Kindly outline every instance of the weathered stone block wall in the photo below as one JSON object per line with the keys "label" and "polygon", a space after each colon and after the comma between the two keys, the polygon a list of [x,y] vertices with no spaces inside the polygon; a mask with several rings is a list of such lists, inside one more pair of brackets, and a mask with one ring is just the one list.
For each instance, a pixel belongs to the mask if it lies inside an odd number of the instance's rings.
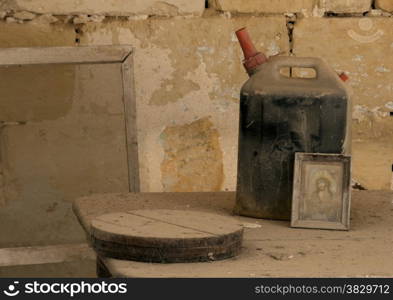
{"label": "weathered stone block wall", "polygon": [[[393,129],[390,113],[393,109],[393,62],[390,54],[393,50],[391,27],[393,10],[392,1],[372,0],[172,0],[166,1],[110,0],[90,1],[8,0],[0,2],[0,47],[112,45],[129,43],[135,47],[135,72],[141,181],[142,191],[214,191],[235,189],[236,180],[239,91],[247,76],[241,64],[242,55],[234,33],[236,29],[247,26],[258,48],[269,56],[278,55],[315,56],[323,58],[339,72],[345,72],[350,78],[348,85],[353,91],[353,174],[356,181],[367,189],[390,189],[392,178]],[[28,220],[29,213],[22,212],[35,207],[34,213],[37,217],[32,230],[45,229],[36,243],[50,236],[52,243],[56,238],[47,224],[38,221],[52,212],[68,215],[72,197],[95,192],[122,190],[126,184],[120,178],[124,172],[125,163],[120,159],[110,159],[109,148],[101,149],[103,160],[110,161],[106,167],[115,179],[107,181],[97,160],[91,163],[90,173],[85,170],[80,173],[91,178],[85,188],[72,186],[82,180],[72,180],[72,169],[64,160],[53,157],[63,142],[64,126],[79,136],[66,134],[68,143],[82,146],[73,148],[72,155],[83,157],[97,157],[93,147],[83,150],[83,138],[93,137],[104,144],[120,128],[121,114],[116,100],[110,101],[111,89],[103,90],[101,99],[94,100],[94,95],[79,94],[81,87],[72,74],[85,79],[82,83],[88,86],[88,79],[101,79],[109,85],[114,76],[104,70],[100,74],[86,70],[44,70],[39,72],[47,72],[57,88],[45,90],[39,84],[34,93],[22,87],[34,87],[34,73],[13,78],[12,84],[0,83],[1,162],[0,181],[0,217],[12,221],[11,215],[21,214]],[[113,125],[91,131],[88,122],[83,120],[85,113],[107,121]],[[66,218],[57,225],[63,233],[67,227],[74,228],[72,218]],[[68,97],[87,97],[91,103],[85,108]],[[24,154],[27,148],[34,146],[35,155],[44,154],[33,164],[34,156]],[[83,236],[72,228],[72,235],[66,241],[83,240]],[[17,90],[19,102],[12,101],[10,89]],[[120,151],[122,138],[119,134],[113,146]],[[40,140],[50,136],[50,152]],[[8,242],[15,244],[29,238],[27,233],[20,238]],[[70,74],[70,80],[66,81],[63,74]],[[22,222],[18,230],[22,230],[26,224]],[[44,199],[36,206],[36,199]],[[12,224],[3,227],[10,229]],[[40,166],[48,170],[43,172]]]}

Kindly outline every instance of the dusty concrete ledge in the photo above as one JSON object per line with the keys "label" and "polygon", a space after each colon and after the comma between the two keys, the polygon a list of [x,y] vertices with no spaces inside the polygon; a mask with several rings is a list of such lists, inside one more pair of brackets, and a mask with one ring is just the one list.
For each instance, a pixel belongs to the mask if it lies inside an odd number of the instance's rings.
{"label": "dusty concrete ledge", "polygon": [[78,260],[67,262],[46,264],[32,265],[15,266],[5,267],[0,267],[0,278],[96,278],[96,264],[95,260],[89,259],[83,260]]}
{"label": "dusty concrete ledge", "polygon": [[96,277],[95,255],[94,251],[85,243],[83,244],[68,244],[34,247],[27,247],[5,248],[0,249],[0,278],[9,277],[36,277],[40,278],[59,277]]}
{"label": "dusty concrete ledge", "polygon": [[92,260],[96,257],[92,249],[86,244],[66,244],[64,245],[58,245],[35,247],[27,247],[5,248],[0,248],[0,267],[5,267],[23,265],[31,265],[55,263],[60,263],[88,259]]}
{"label": "dusty concrete ledge", "polygon": [[[336,231],[289,228],[289,222],[275,221],[237,217],[245,226],[245,239],[243,252],[237,258],[209,263],[194,263],[191,269],[189,264],[151,264],[111,259],[104,259],[105,264],[114,277],[120,277],[393,277],[393,262],[391,258],[393,242],[392,228],[393,192],[355,191],[353,195],[351,221],[351,231]],[[208,211],[230,216],[234,203],[234,193],[149,193],[133,195],[98,195],[77,200],[74,205],[74,211],[88,233],[90,220],[100,214],[134,209],[163,208]]]}

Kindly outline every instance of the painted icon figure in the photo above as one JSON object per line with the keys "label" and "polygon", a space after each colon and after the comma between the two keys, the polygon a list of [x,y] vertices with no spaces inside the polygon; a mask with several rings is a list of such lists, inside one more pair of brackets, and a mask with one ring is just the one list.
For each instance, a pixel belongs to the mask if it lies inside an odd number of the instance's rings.
{"label": "painted icon figure", "polygon": [[304,219],[309,219],[313,220],[326,221],[337,222],[339,219],[340,210],[339,208],[339,204],[336,200],[336,198],[331,188],[331,183],[328,178],[323,177],[319,177],[315,182],[315,187],[312,193],[306,196],[304,203]]}

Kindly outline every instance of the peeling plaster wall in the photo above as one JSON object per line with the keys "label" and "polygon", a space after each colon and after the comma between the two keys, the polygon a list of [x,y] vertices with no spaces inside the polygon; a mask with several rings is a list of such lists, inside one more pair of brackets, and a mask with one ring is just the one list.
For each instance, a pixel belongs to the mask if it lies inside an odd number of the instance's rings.
{"label": "peeling plaster wall", "polygon": [[[249,26],[259,48],[271,54],[288,53],[289,45],[287,38],[286,21],[284,17],[255,18],[228,18],[216,16],[202,19],[155,19],[131,21],[111,21],[98,24],[94,23],[85,24],[81,29],[81,44],[86,45],[119,44],[131,44],[136,47],[135,58],[135,72],[140,155],[142,186],[142,191],[163,191],[166,178],[160,171],[164,156],[164,151],[161,141],[161,133],[168,127],[175,125],[184,125],[209,116],[217,129],[222,153],[225,177],[219,189],[224,190],[233,190],[236,181],[238,114],[238,97],[242,83],[248,78],[241,64],[241,53],[234,33],[235,29],[244,26]],[[206,185],[202,190],[208,190]]]}
{"label": "peeling plaster wall", "polygon": [[[392,82],[393,62],[389,54],[392,50],[392,10],[386,1],[356,0],[270,0],[252,1],[210,0],[206,9],[204,1],[153,1],[126,0],[90,1],[9,0],[0,2],[0,47],[113,45],[128,44],[135,46],[135,78],[141,183],[141,191],[203,191],[234,190],[236,185],[237,143],[239,104],[238,95],[247,76],[242,66],[242,54],[233,31],[247,25],[258,49],[269,55],[323,56],[338,72],[345,72],[350,78],[348,85],[353,90],[353,172],[355,180],[368,189],[390,189],[392,180],[393,148],[392,112],[393,108]],[[126,162],[122,157],[124,142],[122,119],[113,72],[101,69],[100,76],[88,69],[65,66],[22,67],[27,71],[21,75],[19,66],[0,70],[0,108],[0,217],[3,233],[15,227],[18,234],[4,242],[0,246],[82,241],[83,237],[70,211],[70,203],[75,197],[95,192],[125,191],[126,187]],[[68,159],[77,156],[76,172]],[[90,86],[99,79],[100,90]],[[35,78],[47,78],[46,83],[36,82]],[[23,221],[15,226],[15,214]],[[103,145],[101,150],[94,152],[98,145]],[[63,151],[64,140],[69,147]],[[88,115],[93,124],[84,118]],[[79,101],[89,101],[87,106]]]}
{"label": "peeling plaster wall", "polygon": [[207,117],[184,125],[167,127],[161,134],[161,138],[164,151],[164,159],[161,164],[161,169],[163,189],[166,192],[186,192],[209,191],[220,191],[224,180],[222,152],[219,141],[219,132],[213,127],[213,123]]}

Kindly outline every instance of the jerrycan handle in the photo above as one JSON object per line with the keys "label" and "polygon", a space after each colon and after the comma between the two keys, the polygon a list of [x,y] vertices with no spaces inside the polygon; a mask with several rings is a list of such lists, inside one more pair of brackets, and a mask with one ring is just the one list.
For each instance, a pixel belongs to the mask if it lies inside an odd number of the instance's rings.
{"label": "jerrycan handle", "polygon": [[[272,60],[272,75],[276,81],[281,81],[285,80],[308,81],[326,81],[337,80],[337,75],[331,71],[327,64],[320,58],[296,57],[277,57],[280,58],[276,60]],[[311,78],[285,77],[279,71],[283,68],[292,68],[290,67],[307,68],[314,69],[316,73],[316,76]]]}

